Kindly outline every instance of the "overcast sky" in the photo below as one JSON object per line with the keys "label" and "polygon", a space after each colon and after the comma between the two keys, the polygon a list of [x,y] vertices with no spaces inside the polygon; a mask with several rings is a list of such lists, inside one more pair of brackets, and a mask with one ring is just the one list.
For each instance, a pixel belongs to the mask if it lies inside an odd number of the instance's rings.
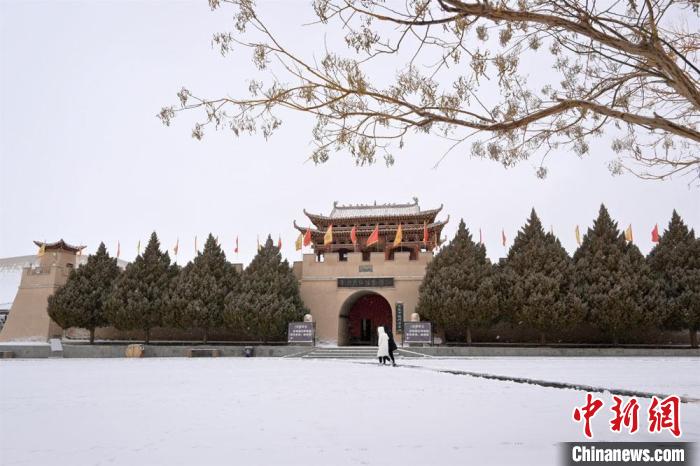
{"label": "overcast sky", "polygon": [[[337,155],[321,167],[309,162],[311,119],[299,114],[286,118],[280,130],[269,140],[209,132],[201,143],[191,138],[191,122],[180,117],[167,129],[155,116],[162,106],[177,103],[175,93],[184,85],[202,95],[245,95],[251,67],[247,53],[225,58],[210,46],[212,32],[230,29],[232,9],[209,10],[206,1],[24,2],[0,0],[0,258],[36,253],[32,239],[86,244],[90,253],[103,241],[113,255],[119,240],[123,259],[132,260],[139,240],[145,243],[154,229],[169,250],[180,239],[179,264],[193,257],[195,234],[202,245],[207,232],[217,234],[231,261],[247,263],[255,252],[256,236],[282,235],[284,255],[291,261],[301,258],[293,247],[297,234],[291,223],[308,224],[302,210],[328,214],[335,199],[341,203],[380,202],[409,202],[415,195],[425,210],[444,204],[442,217],[451,216],[444,235],[451,238],[461,217],[476,236],[481,227],[489,256],[494,260],[506,253],[499,240],[502,227],[510,242],[534,206],[547,229],[551,227],[571,254],[575,248],[574,225],[586,231],[603,201],[621,227],[633,225],[635,241],[646,255],[652,246],[650,232],[656,222],[663,230],[674,207],[696,231],[700,225],[700,191],[687,177],[665,182],[642,181],[631,176],[612,177],[607,170],[610,141],[605,139],[594,145],[591,155],[583,159],[563,152],[550,158],[548,179],[539,181],[534,175],[535,160],[507,170],[492,162],[471,159],[464,153],[453,152],[435,169],[446,145],[432,138],[414,138],[389,169],[381,162],[371,167],[356,167],[348,155]],[[319,36],[301,25],[314,19],[309,0],[264,2],[263,17],[282,38],[301,50],[319,45]],[[232,254],[236,236],[240,237],[240,255]]]}

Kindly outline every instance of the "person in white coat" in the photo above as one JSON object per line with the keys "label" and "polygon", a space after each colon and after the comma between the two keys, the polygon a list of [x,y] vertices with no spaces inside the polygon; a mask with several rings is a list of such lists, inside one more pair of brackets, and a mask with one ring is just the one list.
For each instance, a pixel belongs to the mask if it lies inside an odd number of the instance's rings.
{"label": "person in white coat", "polygon": [[377,328],[378,338],[378,347],[377,356],[380,364],[384,364],[389,358],[389,339],[387,334],[382,326]]}

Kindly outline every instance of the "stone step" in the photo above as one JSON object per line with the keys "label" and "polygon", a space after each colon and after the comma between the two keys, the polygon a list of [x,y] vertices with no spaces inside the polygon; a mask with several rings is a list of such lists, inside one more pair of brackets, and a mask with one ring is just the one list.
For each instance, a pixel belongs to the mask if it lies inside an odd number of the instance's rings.
{"label": "stone step", "polygon": [[[307,353],[301,355],[301,358],[314,359],[376,359],[377,347],[338,347],[336,348],[316,348]],[[399,351],[394,352],[395,358],[400,358],[403,356]]]}

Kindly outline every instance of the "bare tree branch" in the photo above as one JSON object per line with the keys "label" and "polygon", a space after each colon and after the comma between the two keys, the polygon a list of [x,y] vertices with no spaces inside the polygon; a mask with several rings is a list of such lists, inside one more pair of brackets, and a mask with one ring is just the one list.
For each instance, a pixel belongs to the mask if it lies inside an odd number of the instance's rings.
{"label": "bare tree branch", "polygon": [[[180,105],[164,107],[159,116],[167,126],[178,112],[200,109],[205,113],[191,134],[199,140],[208,126],[269,136],[282,124],[274,111],[284,108],[308,114],[317,120],[311,135],[316,147],[310,158],[318,164],[329,159],[331,151],[348,151],[359,165],[374,163],[380,154],[389,165],[412,132],[431,134],[453,142],[446,155],[471,140],[471,156],[490,158],[508,167],[539,153],[543,162],[552,150],[572,151],[580,157],[588,153],[592,139],[611,134],[614,155],[608,162],[613,173],[631,172],[642,178],[656,179],[687,174],[700,179],[700,22],[698,1],[645,0],[638,6],[636,2],[596,2],[572,0],[512,0],[467,2],[460,0],[409,0],[401,4],[371,0],[314,0],[313,7],[319,24],[342,34],[350,53],[343,54],[341,47],[323,51],[322,59],[311,61],[278,40],[261,19],[252,0],[208,0],[213,10],[228,2],[235,10],[234,31],[214,34],[213,44],[227,55],[235,45],[253,51],[253,63],[268,76],[267,83],[251,80],[249,96],[209,98],[196,96],[184,87],[178,94]],[[389,85],[380,85],[386,77],[367,74],[372,65],[388,63],[392,55],[406,60]],[[536,62],[543,77],[534,77],[526,62]],[[544,177],[547,168],[541,165],[536,174]],[[538,82],[537,89],[527,82]]]}

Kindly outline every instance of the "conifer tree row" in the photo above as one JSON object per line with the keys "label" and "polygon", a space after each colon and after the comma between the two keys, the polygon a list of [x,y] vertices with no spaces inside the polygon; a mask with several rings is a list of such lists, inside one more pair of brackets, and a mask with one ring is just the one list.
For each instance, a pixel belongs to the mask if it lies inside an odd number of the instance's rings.
{"label": "conifer tree row", "polygon": [[454,332],[465,331],[467,344],[471,344],[471,330],[476,327],[488,327],[495,319],[525,326],[538,332],[544,344],[548,335],[586,322],[615,344],[641,332],[661,329],[688,329],[692,346],[697,346],[697,331],[700,326],[700,241],[675,212],[666,232],[646,260],[634,243],[628,242],[602,204],[599,213],[571,259],[553,234],[544,232],[541,222],[533,210],[502,263],[491,268],[482,245],[474,243],[462,221],[452,242],[441,250],[429,265],[420,290],[417,312],[443,329]]}
{"label": "conifer tree row", "polygon": [[230,330],[249,339],[267,342],[282,339],[286,336],[287,324],[292,321],[299,321],[307,311],[300,298],[298,284],[287,261],[281,259],[281,254],[270,237],[242,275],[237,272],[211,234],[207,238],[203,251],[182,269],[171,263],[168,253],[161,251],[157,236],[154,231],[145,250],[120,273],[116,260],[109,257],[103,243],[98,249],[97,253],[89,257],[87,263],[73,272],[65,285],[57,290],[50,299],[49,311],[52,318],[65,329],[72,327],[82,327],[90,330],[92,343],[96,328],[111,326],[121,330],[140,330],[144,332],[146,344],[150,342],[152,329],[163,326],[184,329],[199,329],[206,344],[212,331]]}

